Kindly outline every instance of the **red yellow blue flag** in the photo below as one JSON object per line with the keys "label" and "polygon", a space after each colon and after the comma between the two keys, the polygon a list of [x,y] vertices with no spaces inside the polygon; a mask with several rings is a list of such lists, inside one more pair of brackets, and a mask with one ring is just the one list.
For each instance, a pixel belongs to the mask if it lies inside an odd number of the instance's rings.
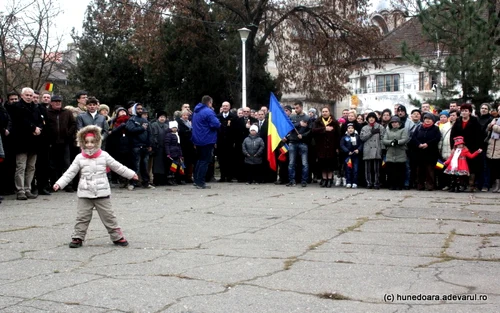
{"label": "red yellow blue flag", "polygon": [[172,161],[170,168],[170,172],[171,171],[175,173],[177,172],[178,165],[174,162]]}
{"label": "red yellow blue flag", "polygon": [[271,169],[275,171],[277,170],[276,161],[274,154],[274,152],[283,138],[292,130],[295,128],[281,106],[273,93],[271,93],[270,98],[268,124],[267,152],[267,156]]}

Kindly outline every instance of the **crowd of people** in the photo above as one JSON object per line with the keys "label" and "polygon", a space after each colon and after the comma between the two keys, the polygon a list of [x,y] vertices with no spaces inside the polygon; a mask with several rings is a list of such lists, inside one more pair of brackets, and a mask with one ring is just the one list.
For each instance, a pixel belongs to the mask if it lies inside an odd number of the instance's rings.
{"label": "crowd of people", "polygon": [[[75,95],[76,106],[64,105],[62,97],[45,92],[39,93],[29,88],[23,88],[21,94],[9,93],[6,100],[0,107],[0,193],[6,195],[15,193],[18,200],[34,199],[39,195],[51,195],[54,185],[81,151],[76,139],[78,131],[90,125],[100,127],[103,150],[120,163],[132,169],[140,179],[128,179],[112,173],[106,175],[115,186],[131,190],[140,187],[152,189],[160,185],[192,184],[199,189],[211,188],[206,182],[215,181],[216,168],[220,170],[219,182],[270,183],[304,187],[316,183],[323,188],[338,187],[400,190],[404,189],[464,191],[500,191],[500,120],[497,116],[497,108],[487,103],[482,104],[476,116],[472,104],[452,102],[446,110],[432,112],[428,103],[409,112],[404,105],[396,104],[392,110],[358,112],[345,109],[340,118],[336,118],[329,107],[311,108],[306,112],[301,101],[282,107],[295,128],[282,139],[274,155],[279,170],[270,170],[267,147],[269,113],[266,105],[255,111],[247,107],[238,109],[232,108],[229,102],[223,102],[218,113],[214,110],[212,98],[205,95],[192,111],[189,104],[184,104],[170,116],[164,111],[156,111],[153,116],[142,103],[133,102],[111,108],[83,90]],[[74,192],[78,185],[79,179],[77,174],[73,181],[64,184],[65,192]]]}

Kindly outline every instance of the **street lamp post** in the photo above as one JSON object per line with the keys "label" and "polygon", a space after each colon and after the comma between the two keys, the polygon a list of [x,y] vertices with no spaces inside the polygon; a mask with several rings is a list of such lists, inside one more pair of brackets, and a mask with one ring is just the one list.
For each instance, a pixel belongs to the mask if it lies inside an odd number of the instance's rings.
{"label": "street lamp post", "polygon": [[242,29],[238,29],[238,31],[240,35],[242,43],[242,108],[244,108],[247,106],[246,85],[246,41],[250,33],[250,30],[246,28],[240,28]]}

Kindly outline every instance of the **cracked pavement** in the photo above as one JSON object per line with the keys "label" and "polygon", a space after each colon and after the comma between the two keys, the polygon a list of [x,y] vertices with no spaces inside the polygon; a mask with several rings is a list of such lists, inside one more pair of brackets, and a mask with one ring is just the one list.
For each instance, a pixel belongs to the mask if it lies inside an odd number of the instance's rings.
{"label": "cracked pavement", "polygon": [[[180,313],[235,312],[497,312],[500,305],[500,208],[497,194],[399,191],[333,188],[327,189],[312,185],[305,188],[268,185],[245,185],[234,183],[214,183],[211,190],[198,190],[191,186],[159,187],[154,190],[139,189],[132,192],[113,188],[112,205],[130,245],[124,248],[113,245],[95,212],[83,248],[69,250],[68,245],[76,216],[76,194],[61,192],[27,201],[17,201],[10,195],[0,206],[0,312],[176,312]],[[405,298],[387,299],[386,295],[477,295],[476,300],[428,300]]]}

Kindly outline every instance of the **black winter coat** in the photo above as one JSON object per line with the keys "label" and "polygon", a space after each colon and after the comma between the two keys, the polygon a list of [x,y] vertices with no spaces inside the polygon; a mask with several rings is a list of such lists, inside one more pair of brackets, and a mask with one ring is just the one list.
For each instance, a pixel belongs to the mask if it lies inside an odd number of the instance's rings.
{"label": "black winter coat", "polygon": [[450,142],[452,148],[454,146],[454,142],[453,138],[459,136],[463,136],[465,145],[469,150],[472,154],[474,152],[482,146],[485,136],[484,137],[481,130],[481,126],[478,120],[475,116],[471,116],[465,128],[463,128],[462,123],[462,117],[458,118],[451,129]]}
{"label": "black winter coat", "polygon": [[44,124],[42,115],[36,104],[31,103],[27,103],[22,99],[14,105],[11,110],[12,128],[12,140],[15,153],[37,153],[40,142],[40,136],[35,136],[34,133],[37,126],[43,130]]}
{"label": "black winter coat", "polygon": [[[423,127],[423,125],[416,126],[416,128],[411,139],[410,144],[413,148],[412,152],[413,151],[415,159],[419,164],[435,164],[439,157],[439,152],[438,145],[441,138],[441,134],[438,127],[434,125],[427,128]],[[429,146],[424,149],[419,147],[420,144],[426,144]]]}
{"label": "black winter coat", "polygon": [[179,143],[177,135],[176,135],[169,130],[168,129],[164,139],[165,154],[171,158],[176,159],[182,157],[182,151],[180,143]]}

